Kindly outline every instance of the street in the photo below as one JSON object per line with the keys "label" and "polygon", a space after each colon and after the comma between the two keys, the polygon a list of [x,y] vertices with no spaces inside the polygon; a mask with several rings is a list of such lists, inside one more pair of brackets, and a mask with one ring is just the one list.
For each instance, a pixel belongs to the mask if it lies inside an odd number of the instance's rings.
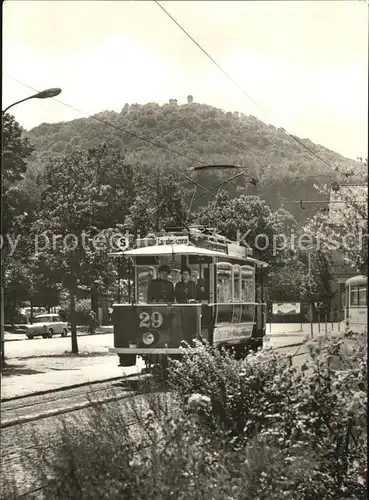
{"label": "street", "polygon": [[[32,340],[26,339],[6,342],[5,354],[7,360],[18,358],[22,358],[58,355],[64,354],[71,351],[71,340],[70,336],[63,338],[58,336],[51,339],[36,338]],[[270,346],[275,347],[302,342],[306,336],[310,331],[310,325],[303,325],[303,331],[299,331],[301,327],[300,324],[272,324],[271,333],[269,324],[267,325],[265,347]],[[78,345],[81,352],[97,353],[105,352],[114,345],[113,333],[106,334],[84,335],[78,337]],[[317,325],[314,325],[314,332],[318,332]],[[10,335],[15,336],[15,334],[8,334]]]}
{"label": "street", "polygon": [[[12,341],[7,342],[5,348],[5,356],[8,361],[14,358],[40,357],[41,356],[60,355],[71,351],[71,338],[70,335],[67,337],[54,337],[51,339],[36,338],[32,340],[26,339],[12,342]],[[78,336],[78,344],[80,352],[98,352],[107,351],[109,347],[113,347],[113,334],[98,334],[94,335],[90,335]]]}

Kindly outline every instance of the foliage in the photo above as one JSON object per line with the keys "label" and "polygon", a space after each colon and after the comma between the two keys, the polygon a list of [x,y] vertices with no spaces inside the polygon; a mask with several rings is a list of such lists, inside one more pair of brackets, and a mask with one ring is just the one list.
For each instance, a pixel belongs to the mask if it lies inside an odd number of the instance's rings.
{"label": "foliage", "polygon": [[[368,202],[367,173],[358,171],[355,175],[355,184],[348,184],[343,181],[336,183],[333,189],[326,185],[317,186],[318,191],[330,196],[331,203],[329,210],[319,212],[307,222],[307,227],[321,242],[322,249],[328,256],[333,252],[338,253],[350,267],[363,274],[368,275]],[[341,179],[347,179],[352,175],[348,170],[341,172]],[[367,161],[363,165],[367,165]]]}
{"label": "foliage", "polygon": [[288,259],[279,266],[273,269],[269,276],[268,283],[268,300],[273,302],[302,300],[303,296],[303,292],[302,285],[308,272],[307,266],[299,259],[294,256]]}
{"label": "foliage", "polygon": [[171,376],[172,387],[178,392],[184,404],[193,392],[209,397],[211,401],[211,412],[206,423],[213,431],[220,428],[237,446],[242,447],[251,439],[257,439],[266,444],[284,449],[291,462],[302,454],[311,453],[311,459],[315,462],[313,475],[299,485],[299,498],[337,498],[345,492],[358,495],[363,491],[362,478],[365,474],[366,462],[365,446],[366,441],[367,335],[356,335],[352,341],[339,339],[320,346],[309,344],[311,360],[299,368],[285,366],[280,355],[272,353],[260,353],[247,359],[240,368],[229,355],[216,352],[211,348],[202,348],[200,353],[185,355],[183,362],[173,361]]}
{"label": "foliage", "polygon": [[[118,129],[91,118],[84,118],[56,124],[42,124],[27,133],[37,149],[29,172],[37,171],[40,164],[45,164],[51,156],[62,156],[76,148],[85,151],[106,141],[110,148],[124,149],[128,161],[142,169],[160,166],[164,169],[176,164],[179,171],[193,166],[197,162],[156,147],[152,142],[177,151],[192,158],[198,158],[210,164],[235,164],[247,169],[247,173],[225,187],[233,196],[240,193],[255,194],[268,201],[274,211],[283,206],[301,221],[317,209],[312,204],[303,212],[294,201],[301,199],[320,199],[312,185],[318,179],[332,184],[336,177],[335,166],[355,167],[359,164],[306,139],[299,139],[333,168],[330,168],[318,160],[282,130],[266,124],[254,117],[235,112],[226,112],[208,105],[195,103],[189,98],[188,103],[181,105],[174,102],[162,105],[155,103],[125,105],[120,113],[104,111],[95,116]],[[212,170],[197,172],[195,179],[209,188],[229,176],[226,172]],[[252,177],[257,180],[256,188],[249,183]],[[143,142],[131,133],[145,138],[150,142]],[[210,199],[208,195],[200,199],[206,204]]]}
{"label": "foliage", "polygon": [[[80,299],[76,300],[75,309],[75,320],[77,325],[89,325],[89,316],[91,309],[91,299]],[[69,300],[62,304],[62,308],[59,312],[59,316],[63,318],[63,321],[70,321],[71,314],[70,311],[71,305]]]}
{"label": "foliage", "polygon": [[157,167],[144,172],[136,172],[134,183],[136,196],[130,208],[125,225],[129,232],[133,234],[139,234],[143,237],[150,232],[159,231],[167,227],[177,227],[182,225],[186,221],[187,217],[186,202],[187,190],[177,170],[172,168],[163,169],[162,167]]}
{"label": "foliage", "polygon": [[109,251],[119,250],[121,236],[116,227],[123,224],[131,205],[134,194],[133,183],[133,170],[126,162],[120,151],[110,149],[105,145],[83,152],[76,150],[64,157],[51,159],[47,165],[44,174],[44,185],[36,220],[33,225],[32,236],[39,246],[35,256],[36,265],[40,266],[41,262],[48,263],[43,272],[69,291],[71,298],[72,351],[77,352],[76,323],[74,300],[79,290],[92,289],[106,292],[116,277],[113,260],[108,255]]}
{"label": "foliage", "polygon": [[3,185],[2,196],[2,234],[7,234],[13,232],[16,217],[21,214],[25,208],[24,199],[20,190],[18,184],[25,176],[27,169],[27,162],[33,152],[34,148],[30,142],[29,138],[23,136],[23,132],[18,122],[16,122],[13,116],[7,113],[2,113],[2,181]]}
{"label": "foliage", "polygon": [[[30,266],[30,262],[32,243],[27,237],[28,213],[30,206],[28,193],[23,190],[20,186],[27,172],[28,162],[34,149],[28,138],[24,137],[22,128],[12,115],[5,113],[2,117],[2,178],[3,182],[1,224],[5,247],[1,249],[2,255],[2,274],[1,279],[5,297],[4,310],[6,321],[12,322],[16,316],[17,308],[35,292],[39,297],[41,293],[46,297],[51,298],[53,290],[49,288],[43,283],[36,283],[35,277]],[[49,303],[46,299],[45,304]]]}
{"label": "foliage", "polygon": [[43,475],[48,488],[44,492],[46,498],[114,499],[129,498],[149,499],[160,498],[233,500],[251,498],[258,500],[296,498],[303,500],[349,498],[362,498],[366,490],[366,442],[367,336],[355,334],[352,340],[340,339],[321,344],[309,344],[310,360],[299,368],[286,366],[286,358],[269,351],[258,353],[239,363],[229,354],[204,346],[197,353],[190,351],[181,361],[170,362],[170,380],[173,390],[171,394],[149,393],[136,397],[131,403],[96,406],[78,419],[65,421],[60,437],[47,457],[39,442],[40,458],[32,462]]}
{"label": "foliage", "polygon": [[[321,301],[325,304],[328,305],[332,295],[331,288],[332,276],[330,270],[330,262],[325,253],[315,249],[314,251],[300,252],[300,260],[305,263],[306,273],[302,275],[301,288],[301,299],[309,301]],[[310,274],[309,271],[309,259],[310,261]]]}
{"label": "foliage", "polygon": [[273,264],[274,261],[280,261],[286,258],[290,254],[285,251],[284,244],[291,231],[295,228],[297,223],[291,214],[285,210],[280,210],[274,213],[264,200],[254,195],[249,196],[241,195],[232,199],[228,193],[220,193],[218,197],[207,206],[199,210],[195,217],[197,222],[207,227],[214,228],[221,234],[250,247],[253,251],[253,256]]}

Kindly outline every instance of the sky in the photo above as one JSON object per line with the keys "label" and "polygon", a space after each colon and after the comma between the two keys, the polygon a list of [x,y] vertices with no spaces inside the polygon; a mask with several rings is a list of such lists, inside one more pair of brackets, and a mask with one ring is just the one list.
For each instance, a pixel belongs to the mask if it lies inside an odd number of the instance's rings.
{"label": "sky", "polygon": [[165,14],[154,1],[4,0],[3,9],[3,108],[37,91],[52,87],[60,87],[63,91],[56,99],[30,100],[10,110],[25,129],[30,129],[44,122],[52,123],[71,120],[106,110],[120,111],[126,103],[167,102],[172,98],[180,104],[187,102],[187,95],[192,94],[195,102],[204,103],[229,111],[238,111],[325,146],[350,158],[367,157],[368,112],[368,3],[362,0],[320,1],[165,1],[161,3],[236,82],[245,92],[240,91],[223,74]]}

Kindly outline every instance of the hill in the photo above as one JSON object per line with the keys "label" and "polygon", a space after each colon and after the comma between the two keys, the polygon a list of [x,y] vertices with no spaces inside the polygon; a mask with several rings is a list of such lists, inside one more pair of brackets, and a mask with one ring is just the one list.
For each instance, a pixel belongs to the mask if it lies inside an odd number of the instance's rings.
{"label": "hill", "polygon": [[[227,189],[234,195],[238,192],[256,194],[264,198],[273,209],[283,207],[289,210],[300,220],[317,209],[317,205],[311,205],[304,212],[294,201],[302,199],[322,199],[313,186],[315,182],[333,182],[337,176],[336,168],[358,167],[359,164],[307,139],[300,139],[307,147],[321,157],[329,166],[317,159],[282,129],[266,124],[254,117],[235,112],[226,112],[208,105],[195,103],[180,105],[172,98],[169,103],[161,106],[155,103],[125,105],[120,113],[107,111],[95,115],[101,122],[91,117],[53,124],[44,123],[26,133],[36,148],[30,167],[30,176],[34,176],[40,171],[50,155],[60,155],[71,151],[75,148],[86,149],[105,142],[114,147],[123,149],[128,160],[141,168],[151,168],[157,165],[177,165],[181,170],[198,164],[195,159],[211,163],[238,164],[248,169],[247,175],[238,178],[236,182],[227,185]],[[229,172],[211,170],[197,173],[196,179],[208,188],[230,176]],[[179,151],[183,156],[172,153],[168,149]],[[256,187],[249,182],[253,178],[257,180]],[[143,136],[148,142],[138,139],[135,135]],[[158,148],[153,142],[162,146]],[[203,202],[208,201],[204,195]]]}

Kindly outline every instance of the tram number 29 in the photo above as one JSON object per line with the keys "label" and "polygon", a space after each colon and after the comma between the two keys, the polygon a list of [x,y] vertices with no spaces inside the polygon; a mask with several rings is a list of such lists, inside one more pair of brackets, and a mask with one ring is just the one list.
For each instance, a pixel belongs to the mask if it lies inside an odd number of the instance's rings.
{"label": "tram number 29", "polygon": [[160,328],[160,327],[163,323],[163,317],[161,313],[157,312],[153,312],[150,314],[146,312],[141,312],[139,315],[140,322],[139,327],[142,328]]}

